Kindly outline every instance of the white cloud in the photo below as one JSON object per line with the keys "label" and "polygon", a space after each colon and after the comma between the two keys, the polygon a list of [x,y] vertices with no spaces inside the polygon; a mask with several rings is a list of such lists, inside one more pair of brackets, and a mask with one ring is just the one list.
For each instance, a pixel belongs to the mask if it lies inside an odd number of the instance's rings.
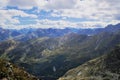
{"label": "white cloud", "polygon": [[88,18],[103,20],[105,18],[106,20],[106,18],[110,19],[110,16],[112,20],[116,15],[117,14],[119,14],[120,10],[120,0],[3,0],[5,1],[0,1],[1,5],[4,6],[5,6],[6,3],[6,6],[16,6],[21,9],[30,9],[34,7],[38,7],[41,11],[41,9],[48,10],[53,10],[55,11],[56,9],[56,12],[54,12],[50,15],[57,17],[55,16],[60,16],[64,17],[64,16],[68,17],[79,18],[86,18],[90,19]]}
{"label": "white cloud", "polygon": [[9,0],[8,3],[9,6],[13,6],[16,7],[16,6],[21,9],[30,9],[34,7],[35,5],[36,7],[37,2],[36,4],[36,0]]}
{"label": "white cloud", "polygon": [[116,24],[120,22],[120,21],[114,20],[113,20],[110,22],[97,21],[93,21],[79,22],[71,22],[62,20],[58,21],[54,21],[46,19],[44,20],[37,20],[37,24],[33,25],[31,25],[31,27],[38,28],[61,28],[62,29],[67,27],[76,28],[94,28],[101,27],[105,27],[109,24]]}
{"label": "white cloud", "polygon": [[[19,24],[20,23],[19,19],[19,17],[24,17],[37,18],[37,16],[33,14],[28,14],[23,11],[19,10],[12,9],[10,10],[0,10],[0,25],[5,27],[6,24],[6,26],[10,25]],[[18,17],[18,18],[14,18],[17,17]]]}
{"label": "white cloud", "polygon": [[54,21],[46,19],[42,20],[40,20],[36,19],[37,23],[36,24],[22,25],[16,25],[12,24],[6,25],[4,23],[4,28],[20,29],[23,28],[45,28],[43,29],[50,28],[56,28],[63,29],[67,27],[76,28],[93,28],[102,27],[100,28],[105,27],[109,24],[116,24],[120,22],[116,20],[113,20],[110,22],[109,23],[100,21],[99,22],[97,21],[93,21],[79,22],[71,22],[62,20],[58,21]]}
{"label": "white cloud", "polygon": [[0,0],[0,9],[5,8],[7,6],[8,2],[8,0]]}
{"label": "white cloud", "polygon": [[[15,18],[14,17],[14,16],[29,17],[33,18],[37,18],[37,16],[33,14],[29,14],[24,12],[25,11],[19,10],[5,10],[4,8],[7,6],[11,6],[18,7],[20,9],[32,9],[33,7],[37,7],[39,13],[42,10],[48,10],[48,11],[52,10],[51,15],[50,17],[62,17],[62,19],[56,21],[48,20],[49,18],[44,20],[37,20],[37,24],[35,25],[21,25],[21,27],[25,27],[29,26],[36,27],[47,28],[52,27],[56,28],[73,27],[85,27],[83,28],[91,27],[95,27],[100,25],[101,26],[106,26],[108,24],[115,24],[120,22],[120,14],[119,16],[120,10],[120,0],[0,0],[0,18],[1,22],[0,25],[5,25],[6,22],[9,22],[9,25],[13,27],[14,26],[15,28],[14,24],[19,23],[20,23],[19,19]],[[87,19],[87,21],[83,21],[81,22],[79,21],[75,22],[71,22],[66,18],[74,18]],[[44,17],[44,14],[43,15]],[[65,20],[67,21],[64,21]],[[92,20],[94,21],[91,21]]]}
{"label": "white cloud", "polygon": [[47,0],[49,1],[45,4],[47,5],[43,5],[48,9],[70,9],[74,7],[76,3],[76,1],[74,0]]}
{"label": "white cloud", "polygon": [[77,3],[73,8],[69,9],[59,9],[61,10],[57,9],[59,10],[54,10],[54,11],[51,15],[56,17],[57,16],[63,16],[64,18],[64,16],[68,17],[77,18],[85,18],[89,19],[102,20],[109,19],[109,20],[114,18],[116,16],[114,15],[118,13],[118,10],[114,9],[111,9],[111,7],[107,2],[103,1],[99,2],[99,0],[85,0],[83,1],[78,1]]}
{"label": "white cloud", "polygon": [[[63,9],[65,8],[61,9],[54,9],[53,13],[51,13],[51,16],[56,17],[61,17],[59,16],[63,17],[78,18],[91,20],[91,19],[96,21],[96,27],[97,25],[98,24],[105,25],[106,23],[109,24],[111,23],[114,24],[117,22],[119,23],[120,21],[116,18],[120,18],[119,14],[120,12],[120,0],[85,0],[79,1],[81,0],[76,0],[76,5],[74,6],[70,9]],[[94,28],[95,27],[94,23],[91,21],[90,20],[88,24],[88,20],[84,22],[85,26],[86,24],[90,25],[89,24],[91,25],[93,24]],[[90,24],[91,22],[92,24]]]}
{"label": "white cloud", "polygon": [[57,21],[54,21],[46,19],[44,20],[38,20],[36,26],[37,24],[37,27],[43,26],[43,28],[51,28],[49,27],[55,28],[59,28],[72,27],[76,27],[76,24],[74,23],[72,23],[68,21],[61,20]]}

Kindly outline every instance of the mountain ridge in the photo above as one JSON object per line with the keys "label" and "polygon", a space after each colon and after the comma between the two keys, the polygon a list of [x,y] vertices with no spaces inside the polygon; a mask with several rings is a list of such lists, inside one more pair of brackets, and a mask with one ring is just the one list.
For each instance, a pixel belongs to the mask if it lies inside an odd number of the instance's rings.
{"label": "mountain ridge", "polygon": [[109,25],[104,28],[87,29],[83,29],[79,28],[81,29],[72,28],[58,29],[51,28],[45,29],[37,28],[39,29],[31,29],[33,28],[28,29],[24,28],[26,29],[17,30],[7,29],[0,28],[0,41],[11,39],[13,39],[21,41],[26,41],[28,40],[37,38],[42,37],[59,37],[64,35],[68,33],[74,33],[86,35],[93,35],[97,34],[101,32],[114,32],[120,30],[120,24],[115,24],[117,25]]}

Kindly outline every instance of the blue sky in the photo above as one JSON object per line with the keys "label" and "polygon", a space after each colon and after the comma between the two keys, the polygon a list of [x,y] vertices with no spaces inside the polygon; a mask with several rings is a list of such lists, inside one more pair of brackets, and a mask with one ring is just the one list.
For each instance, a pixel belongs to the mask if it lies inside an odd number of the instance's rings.
{"label": "blue sky", "polygon": [[120,0],[0,0],[0,26],[4,28],[11,28],[15,29],[28,28],[63,28],[67,27],[80,28],[91,28],[104,27],[109,24],[115,24],[120,23],[120,14],[119,16],[120,10]]}

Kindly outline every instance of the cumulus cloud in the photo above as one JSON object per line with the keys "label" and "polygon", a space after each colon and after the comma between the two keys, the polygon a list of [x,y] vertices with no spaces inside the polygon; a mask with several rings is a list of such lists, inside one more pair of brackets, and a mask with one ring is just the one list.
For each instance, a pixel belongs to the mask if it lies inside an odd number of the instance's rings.
{"label": "cumulus cloud", "polygon": [[46,4],[47,5],[44,5],[45,8],[50,9],[70,9],[74,7],[76,3],[76,1],[74,0],[48,0]]}
{"label": "cumulus cloud", "polygon": [[[119,20],[120,14],[119,16],[120,10],[120,0],[76,0],[76,4],[70,9],[56,9],[58,10],[54,9],[53,12],[52,14],[51,12],[51,16],[56,17],[63,17],[74,18],[78,18],[90,20],[94,20],[96,21],[96,24],[103,26],[103,24],[106,24],[113,23],[113,24],[118,22],[119,23],[120,21]],[[88,25],[91,23],[85,22],[84,21],[85,25],[88,24]],[[93,23],[91,25],[93,24],[94,27],[94,23],[91,21],[89,22]]]}
{"label": "cumulus cloud", "polygon": [[[120,22],[120,14],[119,16],[120,10],[120,0],[0,0],[0,18],[1,22],[0,25],[5,25],[5,22],[8,21],[9,21],[10,24],[11,22],[11,26],[15,26],[12,24],[19,23],[20,23],[19,18],[14,18],[14,16],[27,17],[33,18],[37,18],[37,24],[31,25],[25,25],[26,27],[28,26],[37,27],[47,28],[50,27],[58,28],[71,27],[78,27],[76,28],[85,27],[83,28],[92,27],[105,26],[108,24],[115,24]],[[49,17],[53,17],[58,18],[56,17],[61,17],[61,20],[58,20],[54,21],[49,19],[49,18],[42,20],[41,20],[34,14],[29,14],[25,12],[24,11],[24,10],[28,10],[34,8],[32,7],[36,7],[38,12],[38,13],[42,11],[40,10],[51,11]],[[19,9],[23,9],[21,10],[10,10],[4,9],[8,6],[12,7],[16,7]],[[85,21],[82,21],[82,22],[78,20],[77,22],[73,21],[75,22],[68,21],[70,20],[67,18],[80,19]],[[45,15],[43,14],[43,16],[47,16]],[[24,26],[24,25],[20,25],[22,26],[20,27]]]}
{"label": "cumulus cloud", "polygon": [[[19,24],[20,23],[19,19],[19,17],[24,17],[37,18],[37,16],[33,14],[28,14],[23,11],[19,10],[12,9],[10,10],[0,10],[0,26],[6,26],[15,24]],[[17,17],[18,17],[18,18],[14,18]]]}
{"label": "cumulus cloud", "polygon": [[8,2],[8,0],[0,0],[0,9],[5,8],[7,6]]}
{"label": "cumulus cloud", "polygon": [[34,7],[35,5],[36,7],[36,3],[35,0],[9,0],[8,3],[9,6],[12,6],[17,7],[21,9],[30,9]]}
{"label": "cumulus cloud", "polygon": [[[77,18],[84,18],[93,19],[100,20],[109,19],[109,20],[114,18],[115,17],[114,14],[115,16],[118,12],[118,10],[116,9],[112,9],[111,7],[107,2],[103,1],[99,2],[98,0],[86,0],[82,1],[78,1],[76,5],[72,8],[70,9],[66,9],[54,10],[54,12],[50,15],[55,16],[63,16]],[[112,6],[114,6],[113,4]]]}
{"label": "cumulus cloud", "polygon": [[[94,22],[89,21],[83,22],[71,22],[62,20],[58,21],[53,21],[46,19],[42,20],[37,20],[36,19],[37,23],[33,25],[34,24],[26,25],[19,25],[19,28],[16,29],[25,28],[56,28],[63,29],[67,27],[76,28],[99,28],[97,27],[101,28],[100,27],[102,28],[106,26],[108,25],[106,24],[117,24],[118,22],[114,20],[109,23],[100,21],[99,22],[97,21],[92,21]],[[14,26],[13,28],[15,28]]]}

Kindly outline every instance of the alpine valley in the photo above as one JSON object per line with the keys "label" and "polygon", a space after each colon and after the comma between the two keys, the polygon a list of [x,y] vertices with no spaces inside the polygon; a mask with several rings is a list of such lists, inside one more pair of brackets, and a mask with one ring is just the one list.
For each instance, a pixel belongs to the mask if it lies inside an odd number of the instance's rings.
{"label": "alpine valley", "polygon": [[[9,80],[38,80],[38,78],[42,80],[95,80],[120,80],[120,24],[115,24],[117,25],[109,25],[104,28],[99,28],[89,29],[91,28],[86,29],[74,28],[56,29],[50,28],[46,29],[36,28],[32,28],[26,29],[28,28],[18,30],[12,29],[6,29],[0,28],[0,78],[12,78]],[[12,71],[10,76],[9,71],[9,67],[11,70],[11,64],[12,66]],[[9,64],[10,65],[6,66],[5,65],[9,63]]]}

